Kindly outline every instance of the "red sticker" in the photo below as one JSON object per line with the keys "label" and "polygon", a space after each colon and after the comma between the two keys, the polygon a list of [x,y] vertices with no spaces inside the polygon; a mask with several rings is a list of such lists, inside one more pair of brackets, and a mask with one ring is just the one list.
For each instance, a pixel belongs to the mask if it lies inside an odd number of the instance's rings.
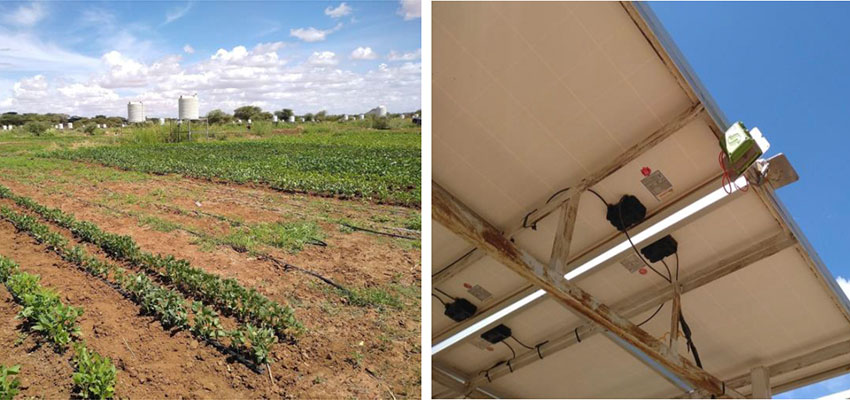
{"label": "red sticker", "polygon": [[652,170],[648,167],[644,167],[641,169],[641,173],[645,176],[649,176],[651,174]]}
{"label": "red sticker", "polygon": [[472,287],[473,286],[468,283],[464,283],[463,286],[467,289],[471,289]]}
{"label": "red sticker", "polygon": [[648,272],[646,268],[640,268],[639,273],[642,275],[648,274],[646,273]]}

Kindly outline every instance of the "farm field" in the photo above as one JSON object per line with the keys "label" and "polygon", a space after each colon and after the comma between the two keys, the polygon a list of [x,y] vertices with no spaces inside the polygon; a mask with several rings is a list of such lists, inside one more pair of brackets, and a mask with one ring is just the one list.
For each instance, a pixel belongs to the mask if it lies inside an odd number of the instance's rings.
{"label": "farm field", "polygon": [[243,132],[221,134],[188,143],[142,143],[126,138],[130,131],[93,136],[78,134],[42,137],[0,135],[0,243],[0,255],[14,261],[21,272],[40,276],[40,284],[56,292],[62,303],[84,310],[75,320],[80,330],[64,351],[57,352],[44,335],[14,316],[23,308],[5,285],[0,289],[0,332],[1,366],[18,365],[21,396],[69,397],[82,390],[72,377],[79,368],[74,343],[81,343],[115,365],[115,396],[135,398],[168,397],[219,398],[399,398],[420,396],[420,148],[420,131],[412,127],[381,131],[315,126],[294,132],[253,136]]}

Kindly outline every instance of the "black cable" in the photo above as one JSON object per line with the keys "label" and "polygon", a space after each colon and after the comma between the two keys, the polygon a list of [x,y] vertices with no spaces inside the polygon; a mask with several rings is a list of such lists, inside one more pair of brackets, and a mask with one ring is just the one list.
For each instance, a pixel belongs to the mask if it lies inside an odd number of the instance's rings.
{"label": "black cable", "polygon": [[527,349],[531,350],[535,349],[531,347],[526,345],[515,337],[515,336],[511,335],[513,336],[509,336],[512,338],[519,344]]}
{"label": "black cable", "polygon": [[[653,267],[645,260],[636,247],[631,238],[626,227],[625,226],[622,230],[635,253],[641,260],[645,265],[669,283],[672,283],[672,279],[667,277],[666,277]],[[622,207],[618,208],[621,225],[623,224],[622,213]]]}
{"label": "black cable", "polygon": [[672,275],[671,271],[669,267],[666,263],[666,261],[662,259],[661,261],[667,271],[668,275],[669,280],[670,278],[670,282],[672,285]]}
{"label": "black cable", "polygon": [[441,302],[443,306],[447,306],[447,303],[438,296],[437,295],[432,293],[431,295],[436,298]]}
{"label": "black cable", "polygon": [[595,195],[604,203],[606,207],[609,206],[609,203],[598,193],[592,189],[588,188],[587,190]]}
{"label": "black cable", "polygon": [[657,315],[663,307],[664,305],[664,303],[663,303],[659,305],[655,312],[642,322],[636,325],[639,327],[647,323]]}
{"label": "black cable", "polygon": [[559,194],[565,191],[570,189],[570,187],[566,187],[566,188],[560,190],[554,193],[546,202],[546,204],[547,204]]}
{"label": "black cable", "polygon": [[456,300],[456,298],[448,294],[440,289],[436,287],[434,287],[434,291],[435,290],[439,292],[445,296],[453,300]]}
{"label": "black cable", "polygon": [[504,340],[500,343],[503,343],[511,350],[513,357],[509,360],[508,361],[512,360],[516,358],[516,353],[512,346],[511,346]]}

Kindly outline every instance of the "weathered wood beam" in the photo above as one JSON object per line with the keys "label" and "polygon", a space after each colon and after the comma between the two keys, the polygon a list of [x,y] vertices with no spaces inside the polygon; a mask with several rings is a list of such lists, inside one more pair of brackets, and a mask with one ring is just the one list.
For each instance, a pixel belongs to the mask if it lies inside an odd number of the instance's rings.
{"label": "weathered wood beam", "polygon": [[549,267],[553,275],[564,276],[567,272],[567,265],[570,253],[570,247],[572,240],[581,193],[575,193],[567,202],[562,205],[549,263]]}
{"label": "weathered wood beam", "polygon": [[752,393],[751,397],[755,399],[770,399],[771,397],[770,376],[767,368],[763,366],[759,366],[752,369],[750,373],[752,384]]}
{"label": "weathered wood beam", "polygon": [[[690,191],[683,193],[646,217],[645,221],[630,229],[633,235],[648,229],[666,218],[715,191],[721,187],[721,177],[719,173]],[[499,299],[490,300],[486,307],[480,307],[476,315],[462,322],[454,324],[432,335],[432,342],[436,344],[445,340],[538,290],[535,286],[529,284],[514,291]],[[571,270],[591,260],[624,242],[624,237],[619,231],[615,231],[608,237],[590,248],[572,255],[567,270]],[[740,196],[741,192],[737,191],[731,195],[724,198],[696,213],[660,231],[644,242],[650,243],[674,231],[683,225]],[[594,271],[576,278],[579,282]]]}
{"label": "weathered wood beam", "polygon": [[[696,272],[690,274],[679,280],[680,293],[685,294],[698,288],[729,275],[739,270],[794,246],[796,242],[795,237],[782,233],[773,236],[739,250],[721,260],[709,262],[705,265],[695,268]],[[518,355],[509,368],[503,365],[492,369],[488,375],[491,381],[533,364],[542,360],[539,355],[544,359],[556,353],[566,349],[578,343],[576,337],[587,338],[599,332],[598,324],[584,324],[565,329],[563,334],[540,346],[540,354],[536,351],[529,351]],[[673,288],[666,286],[662,289],[620,302],[613,307],[615,311],[622,313],[626,318],[634,318],[655,308],[673,298]],[[477,377],[472,379],[471,386],[482,385],[488,382],[484,377]],[[744,385],[732,385],[730,380],[729,386],[738,388]]]}
{"label": "weathered wood beam", "polygon": [[[553,198],[542,199],[530,208],[531,212],[527,214],[525,218],[517,220],[515,224],[505,229],[505,236],[510,237],[526,228],[531,227],[557,209],[575,193],[580,193],[587,188],[592,187],[661,142],[704,114],[705,109],[701,103],[697,103],[678,115],[662,127],[650,134],[641,141],[628,149],[613,159],[607,164],[585,178],[577,185],[560,193]],[[475,248],[471,247],[464,253],[478,253],[479,258],[462,262],[456,262],[451,265],[438,270],[437,274],[432,275],[432,285],[437,286],[443,283],[476,261],[482,256]]]}
{"label": "weathered wood beam", "polygon": [[[772,378],[807,367],[844,355],[850,354],[850,340],[830,345],[808,353],[768,366],[769,376]],[[750,374],[743,374],[727,381],[728,385],[737,388],[745,387],[752,384],[752,382]]]}
{"label": "weathered wood beam", "polygon": [[433,380],[448,388],[451,393],[438,393],[433,393],[433,397],[438,398],[450,398],[465,397],[483,399],[499,398],[489,392],[477,387],[471,388],[469,385],[469,378],[464,374],[451,368],[439,365],[432,364],[431,375]]}
{"label": "weathered wood beam", "polygon": [[626,318],[613,311],[594,297],[560,275],[552,275],[546,266],[540,263],[523,250],[518,248],[496,228],[459,201],[434,181],[432,187],[432,214],[437,221],[456,234],[464,238],[504,265],[543,289],[559,302],[573,310],[578,314],[601,326],[609,332],[648,356],[668,371],[693,387],[705,390],[717,396],[740,396],[736,391],[728,389],[722,381],[680,356],[670,353],[664,344],[654,337],[638,327]]}
{"label": "weathered wood beam", "polygon": [[674,276],[672,284],[673,292],[672,302],[670,335],[668,347],[669,347],[671,351],[678,351],[679,320],[681,313],[681,289],[679,285],[677,277]]}

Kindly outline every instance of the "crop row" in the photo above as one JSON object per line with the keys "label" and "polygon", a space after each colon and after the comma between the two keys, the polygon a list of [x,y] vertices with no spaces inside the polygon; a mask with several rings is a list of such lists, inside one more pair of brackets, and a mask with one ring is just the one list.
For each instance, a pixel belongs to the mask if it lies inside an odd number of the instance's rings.
{"label": "crop row", "polygon": [[361,197],[405,205],[419,205],[421,196],[421,152],[420,147],[379,145],[362,145],[263,140],[253,141],[187,143],[137,146],[105,146],[56,151],[49,156],[72,160],[94,162],[129,170],[160,174],[175,173],[197,178],[218,179],[240,183],[263,183],[279,190],[346,197]]}
{"label": "crop row", "polygon": [[[40,276],[21,272],[18,265],[10,259],[0,256],[0,278],[17,302],[23,306],[17,317],[26,320],[29,330],[40,333],[59,350],[64,350],[75,339],[80,339],[80,329],[76,319],[83,313],[83,309],[63,304],[56,292],[39,284]],[[73,379],[79,398],[113,398],[116,375],[116,370],[110,359],[88,349],[83,342],[78,342],[74,344],[75,352],[73,359],[75,367]],[[13,398],[18,391],[19,382],[15,383],[16,379],[7,382],[6,376],[19,373],[19,366],[8,369],[0,366],[0,398]]]}
{"label": "crop row", "polygon": [[[241,322],[251,323],[259,327],[272,329],[279,338],[292,338],[303,330],[303,326],[296,319],[291,307],[281,305],[269,299],[253,289],[248,289],[242,286],[234,279],[223,279],[217,275],[192,267],[187,260],[176,259],[173,255],[163,256],[142,251],[131,237],[104,232],[94,224],[86,221],[77,221],[73,216],[58,209],[48,208],[28,198],[16,195],[0,184],[0,198],[9,198],[19,205],[36,213],[47,220],[55,223],[71,231],[73,235],[83,241],[97,245],[112,257],[129,263],[172,284],[182,292],[211,305],[227,315],[231,315]],[[43,233],[35,232],[37,236]]]}
{"label": "crop row", "polygon": [[[271,346],[277,339],[272,328],[257,328],[249,324],[230,330],[223,329],[216,312],[197,300],[190,304],[180,293],[159,286],[143,273],[134,274],[113,263],[104,262],[90,255],[80,246],[70,247],[65,238],[30,216],[15,212],[5,207],[0,207],[0,215],[11,222],[16,228],[29,234],[40,242],[45,244],[67,261],[75,264],[85,271],[101,279],[115,288],[140,305],[143,313],[157,317],[165,329],[174,328],[185,329],[200,339],[208,342],[217,348],[227,350],[249,360],[249,366],[254,368],[267,362]],[[223,345],[221,339],[229,339],[229,346]],[[191,322],[188,314],[191,308],[194,317]]]}

